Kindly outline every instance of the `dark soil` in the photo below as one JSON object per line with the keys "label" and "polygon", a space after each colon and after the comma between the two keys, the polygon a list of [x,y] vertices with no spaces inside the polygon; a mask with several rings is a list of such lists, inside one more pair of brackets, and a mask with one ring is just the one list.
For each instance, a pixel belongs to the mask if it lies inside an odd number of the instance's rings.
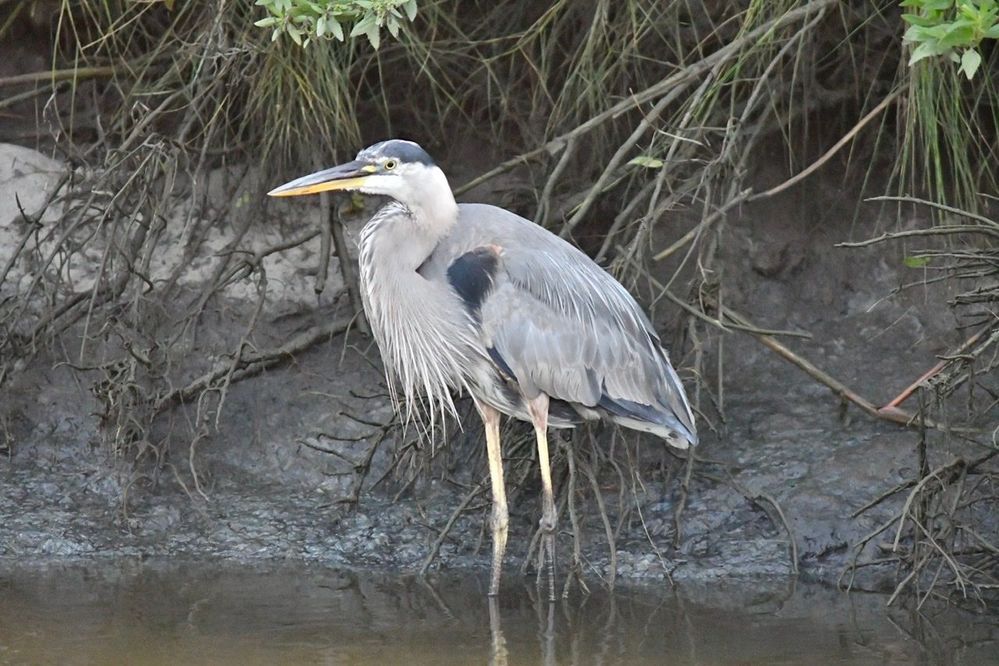
{"label": "dark soil", "polygon": [[[181,405],[160,423],[155,449],[168,452],[159,461],[148,455],[137,464],[111,453],[100,434],[99,405],[78,375],[54,354],[19,373],[0,405],[8,451],[0,465],[0,556],[17,559],[166,557],[309,561],[333,566],[358,565],[417,570],[471,486],[485,474],[476,418],[468,418],[465,431],[453,431],[425,469],[393,466],[394,454],[414,436],[396,428],[377,446],[363,475],[358,471],[393,415],[385,393],[376,350],[363,334],[335,337],[230,388],[217,428],[189,448],[192,405]],[[731,331],[709,349],[709,359],[724,361],[723,419],[709,410],[715,428],[702,423],[701,462],[692,477],[676,548],[673,512],[681,496],[682,463],[645,436],[636,477],[603,472],[602,489],[611,517],[632,508],[616,539],[618,575],[629,578],[664,579],[691,584],[733,577],[784,577],[792,574],[788,533],[778,514],[782,511],[796,543],[803,575],[829,584],[837,581],[857,540],[899,507],[896,499],[854,518],[853,511],[915,472],[915,432],[864,415],[744,334]],[[948,308],[946,284],[894,293],[899,284],[915,279],[900,248],[836,249],[834,243],[875,233],[878,210],[861,206],[859,222],[850,225],[857,203],[833,183],[816,178],[769,205],[748,207],[729,220],[725,241],[725,302],[760,326],[805,331],[814,337],[786,344],[879,405],[889,400],[935,362],[935,356],[960,343]],[[483,567],[488,561],[488,491],[472,500],[444,539],[435,567]],[[593,493],[580,493],[583,574],[591,582],[608,574],[610,555]],[[515,491],[507,576],[523,561],[539,515],[534,473]],[[282,309],[269,306],[258,340],[285,339],[312,316],[303,305]],[[235,301],[210,324],[224,338],[246,315],[252,303]],[[870,571],[856,585],[885,590],[894,572]],[[572,549],[568,516],[561,518],[560,563],[568,565]],[[672,316],[666,309],[654,313],[669,341]],[[621,493],[621,480],[635,481]]]}

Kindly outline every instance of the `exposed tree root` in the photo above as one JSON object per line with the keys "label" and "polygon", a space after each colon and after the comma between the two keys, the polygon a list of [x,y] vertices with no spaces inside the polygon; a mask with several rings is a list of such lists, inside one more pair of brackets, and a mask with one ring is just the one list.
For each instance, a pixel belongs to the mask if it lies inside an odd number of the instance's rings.
{"label": "exposed tree root", "polygon": [[[999,456],[999,450],[993,450],[972,459],[955,458],[926,471],[920,478],[899,484],[854,513],[859,515],[885,500],[906,491],[902,507],[854,545],[850,562],[841,575],[840,584],[848,589],[853,586],[858,571],[865,567],[895,565],[902,575],[887,603],[892,604],[908,591],[914,592],[918,608],[933,596],[977,601],[983,605],[988,592],[999,587],[999,542],[980,533],[974,511],[980,505],[984,510],[999,503],[999,468],[987,465]],[[867,553],[875,539],[894,527],[894,539],[878,544],[877,550],[883,557],[873,557]],[[942,585],[949,587],[950,593],[942,595],[937,588]]]}

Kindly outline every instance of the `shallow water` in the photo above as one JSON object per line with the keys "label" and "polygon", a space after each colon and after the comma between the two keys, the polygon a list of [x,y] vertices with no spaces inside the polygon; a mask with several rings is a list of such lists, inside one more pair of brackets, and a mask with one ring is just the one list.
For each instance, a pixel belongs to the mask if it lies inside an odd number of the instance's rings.
{"label": "shallow water", "polygon": [[999,663],[999,617],[950,611],[931,617],[886,612],[884,598],[785,583],[736,587],[719,583],[703,590],[670,590],[666,585],[618,589],[614,596],[594,586],[589,595],[575,594],[553,605],[537,601],[536,588],[513,575],[492,609],[484,593],[485,576],[438,575],[427,582],[375,572],[350,572],[317,567],[174,563],[77,564],[34,567],[0,561],[0,664],[466,664],[470,663],[551,664],[760,664]]}

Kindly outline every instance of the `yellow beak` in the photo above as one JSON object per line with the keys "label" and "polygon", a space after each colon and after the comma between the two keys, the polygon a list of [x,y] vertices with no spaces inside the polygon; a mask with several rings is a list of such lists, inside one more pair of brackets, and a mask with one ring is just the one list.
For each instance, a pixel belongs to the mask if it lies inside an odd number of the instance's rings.
{"label": "yellow beak", "polygon": [[378,167],[358,161],[353,161],[338,166],[305,176],[280,186],[268,192],[268,196],[279,197],[286,197],[313,194],[328,191],[359,190],[368,178]]}

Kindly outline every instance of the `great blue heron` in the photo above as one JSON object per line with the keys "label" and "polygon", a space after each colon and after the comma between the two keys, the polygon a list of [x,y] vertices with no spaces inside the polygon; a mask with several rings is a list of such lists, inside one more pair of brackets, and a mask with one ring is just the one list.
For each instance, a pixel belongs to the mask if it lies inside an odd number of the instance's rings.
{"label": "great blue heron", "polygon": [[497,595],[507,538],[508,521],[499,427],[502,413],[534,424],[543,492],[543,559],[548,565],[549,591],[553,591],[555,511],[546,428],[565,427],[602,417],[630,428],[657,434],[681,450],[697,444],[694,416],[681,384],[649,320],[625,288],[581,251],[539,226],[505,209],[483,204],[457,204],[444,173],[418,144],[402,140],[388,140],[361,150],[354,161],[294,180],[271,191],[270,196],[294,196],[343,189],[390,197],[360,232],[360,284],[365,312],[383,358],[390,391],[399,383],[406,398],[408,418],[416,401],[424,400],[430,414],[456,414],[451,389],[469,392],[484,422],[493,504],[491,523],[493,543],[490,595]]}

